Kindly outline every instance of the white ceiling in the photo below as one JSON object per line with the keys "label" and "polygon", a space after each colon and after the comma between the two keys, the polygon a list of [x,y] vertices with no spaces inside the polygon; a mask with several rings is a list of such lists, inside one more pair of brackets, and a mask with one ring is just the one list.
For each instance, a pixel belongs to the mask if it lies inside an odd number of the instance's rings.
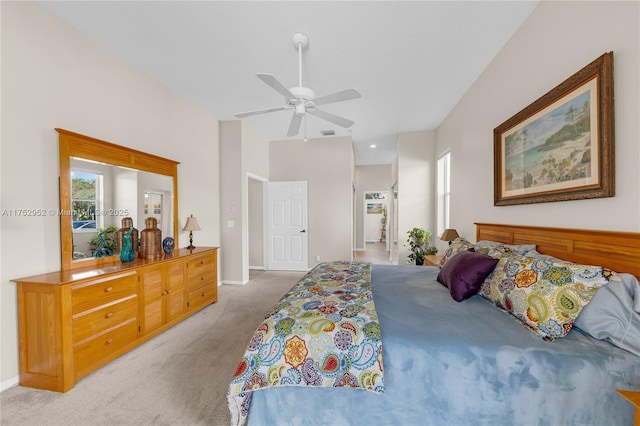
{"label": "white ceiling", "polygon": [[[352,135],[356,164],[390,164],[395,160],[396,133],[436,128],[536,6],[537,1],[351,1],[189,1],[47,1],[39,4],[120,56],[126,61],[167,86],[173,91],[203,108],[220,120],[235,120],[234,113],[283,105],[283,97],[256,77],[255,73],[271,73],[287,87],[298,86],[298,53],[291,40],[292,33],[303,32],[309,36],[309,47],[302,53],[302,85],[312,88],[317,96],[352,87],[361,92],[363,98],[324,106],[324,110],[356,121],[350,129],[344,129],[313,116],[308,117],[306,133],[309,138],[321,137],[321,130],[334,130],[337,136]],[[271,140],[285,140],[292,112],[281,111],[243,119],[246,124]],[[304,126],[298,138],[304,137]]]}

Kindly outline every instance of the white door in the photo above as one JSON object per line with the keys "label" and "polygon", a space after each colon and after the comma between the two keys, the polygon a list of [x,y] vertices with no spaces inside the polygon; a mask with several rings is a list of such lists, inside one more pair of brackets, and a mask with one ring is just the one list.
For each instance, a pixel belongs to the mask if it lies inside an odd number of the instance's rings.
{"label": "white door", "polygon": [[284,182],[268,182],[267,200],[268,204],[267,215],[268,262],[267,269],[272,270],[287,270],[304,271],[308,270],[308,241],[307,218],[307,181],[286,181]]}

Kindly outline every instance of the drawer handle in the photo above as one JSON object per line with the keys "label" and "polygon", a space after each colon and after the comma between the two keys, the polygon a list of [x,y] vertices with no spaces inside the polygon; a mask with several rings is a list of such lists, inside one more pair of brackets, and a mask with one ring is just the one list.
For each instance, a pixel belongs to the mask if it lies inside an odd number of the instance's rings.
{"label": "drawer handle", "polygon": [[205,263],[204,260],[201,260],[200,263],[201,264],[203,265]]}
{"label": "drawer handle", "polygon": [[113,343],[113,338],[109,338],[106,340],[106,344],[108,345]]}
{"label": "drawer handle", "polygon": [[162,295],[167,295],[168,294],[168,290],[167,292],[166,290],[162,292]]}
{"label": "drawer handle", "polygon": [[201,281],[205,280],[204,279],[204,277],[201,277]]}
{"label": "drawer handle", "polygon": [[113,289],[113,287],[111,286],[107,287],[106,287],[104,291],[106,293],[108,293],[112,291]]}
{"label": "drawer handle", "polygon": [[113,317],[113,312],[109,312],[105,315],[105,319],[106,317],[107,319]]}

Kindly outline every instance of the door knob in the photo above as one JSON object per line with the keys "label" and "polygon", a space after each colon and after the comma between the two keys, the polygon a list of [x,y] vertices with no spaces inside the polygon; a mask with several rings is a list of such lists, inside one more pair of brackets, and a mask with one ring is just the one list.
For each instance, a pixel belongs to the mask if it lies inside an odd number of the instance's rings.
{"label": "door knob", "polygon": [[299,232],[301,233],[306,233],[306,230],[304,229]]}

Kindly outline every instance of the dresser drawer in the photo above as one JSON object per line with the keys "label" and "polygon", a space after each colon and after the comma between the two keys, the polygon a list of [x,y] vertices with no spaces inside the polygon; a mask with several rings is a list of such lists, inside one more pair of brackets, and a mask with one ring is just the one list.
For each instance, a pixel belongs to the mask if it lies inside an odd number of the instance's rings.
{"label": "dresser drawer", "polygon": [[200,275],[204,271],[210,271],[215,270],[216,266],[216,257],[212,254],[202,254],[204,255],[195,256],[187,262],[187,273],[189,278]]}
{"label": "dresser drawer", "polygon": [[188,291],[191,292],[196,290],[206,285],[215,284],[215,268],[210,268],[208,269],[199,271],[199,273],[194,275],[190,275],[188,281]]}
{"label": "dresser drawer", "polygon": [[76,380],[87,375],[104,364],[108,360],[110,355],[132,342],[136,340],[138,333],[138,322],[137,318],[130,318],[119,326],[97,335],[93,338],[78,343],[74,345],[74,368]]}
{"label": "dresser drawer", "polygon": [[136,295],[131,295],[124,299],[120,299],[116,301],[73,315],[73,338],[74,342],[79,342],[86,339],[99,332],[113,327],[129,319],[138,317],[138,299]]}
{"label": "dresser drawer", "polygon": [[204,305],[217,301],[217,284],[209,284],[195,291],[189,292],[189,309],[191,310],[196,309]]}
{"label": "dresser drawer", "polygon": [[74,314],[118,300],[137,293],[138,280],[136,271],[128,272],[127,273],[112,275],[78,284],[72,287],[72,310]]}

